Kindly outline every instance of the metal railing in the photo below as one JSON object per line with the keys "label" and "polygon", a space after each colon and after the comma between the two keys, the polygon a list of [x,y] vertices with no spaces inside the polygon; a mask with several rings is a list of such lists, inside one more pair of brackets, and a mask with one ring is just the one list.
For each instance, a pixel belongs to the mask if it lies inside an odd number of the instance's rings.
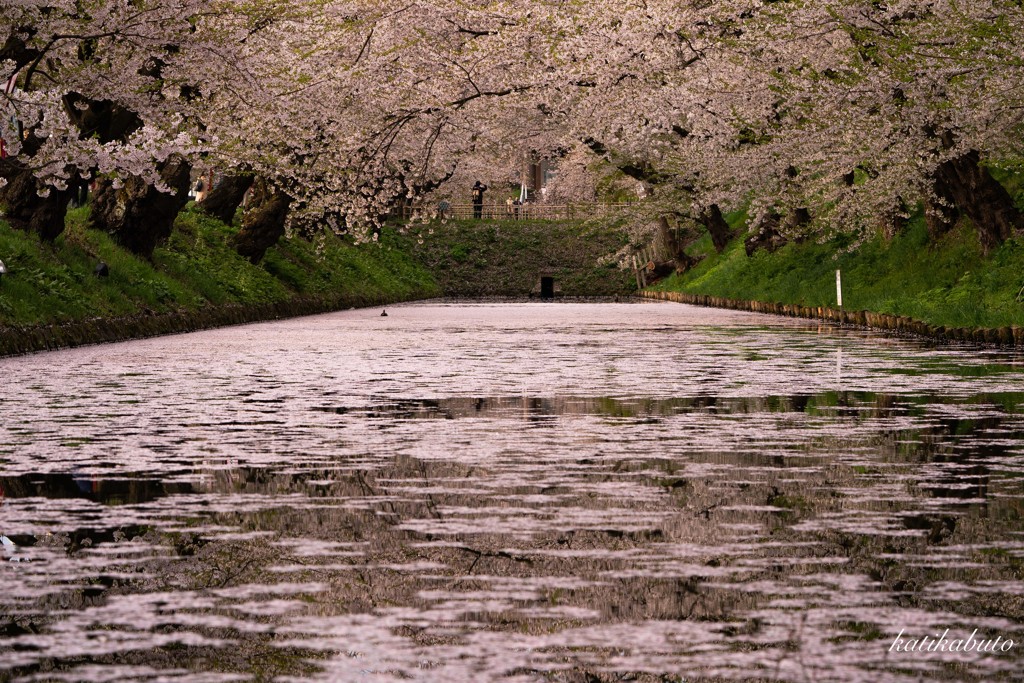
{"label": "metal railing", "polygon": [[[484,203],[479,210],[479,217],[484,220],[570,220],[609,216],[632,204],[628,203],[589,203],[555,204],[528,202],[520,205],[510,205],[502,203]],[[476,207],[471,203],[448,204],[444,201],[436,205],[403,207],[402,215],[404,219],[427,215],[453,219],[467,220],[477,218]]]}

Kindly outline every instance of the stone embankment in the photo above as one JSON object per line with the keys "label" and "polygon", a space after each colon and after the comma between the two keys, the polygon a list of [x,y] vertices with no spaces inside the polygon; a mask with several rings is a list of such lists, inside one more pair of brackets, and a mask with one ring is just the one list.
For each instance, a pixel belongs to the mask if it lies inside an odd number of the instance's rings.
{"label": "stone embankment", "polygon": [[640,292],[643,297],[701,306],[738,310],[820,320],[841,324],[865,327],[952,342],[970,342],[1009,346],[1024,346],[1024,328],[1019,327],[979,328],[948,327],[932,325],[905,317],[864,311],[852,311],[823,307],[812,307],[790,304],[737,300],[714,296],[677,292],[646,291]]}
{"label": "stone embankment", "polygon": [[142,313],[126,316],[23,326],[0,326],[0,357],[93,344],[124,341],[170,334],[184,333],[226,326],[324,313],[355,307],[367,307],[396,303],[397,299],[381,296],[350,296],[334,299],[298,299],[254,306],[228,305],[207,308],[194,311],[180,311],[164,313]]}

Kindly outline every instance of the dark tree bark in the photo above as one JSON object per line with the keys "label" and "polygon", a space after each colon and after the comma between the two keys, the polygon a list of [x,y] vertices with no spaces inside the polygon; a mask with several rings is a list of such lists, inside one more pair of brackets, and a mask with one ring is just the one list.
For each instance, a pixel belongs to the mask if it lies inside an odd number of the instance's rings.
{"label": "dark tree bark", "polygon": [[0,61],[7,60],[14,62],[16,71],[36,60],[39,56],[38,50],[29,47],[25,39],[32,39],[37,33],[35,28],[28,26],[20,26],[8,28],[8,34],[4,42],[0,47]]}
{"label": "dark tree bark", "polygon": [[[64,108],[70,118],[80,132],[80,137],[96,137],[99,142],[104,144],[115,141],[124,140],[142,127],[143,122],[135,113],[107,100],[92,100],[73,92],[63,96]],[[89,105],[84,109],[80,109],[75,105],[83,103]]]}
{"label": "dark tree bark", "polygon": [[237,210],[254,181],[254,177],[250,175],[228,175],[223,178],[206,196],[199,206],[205,213],[229,225],[232,223]]}
{"label": "dark tree bark", "polygon": [[773,211],[760,222],[750,236],[745,239],[745,252],[750,257],[757,249],[763,249],[769,253],[772,253],[791,241],[800,242],[805,236],[801,230],[812,221],[812,217],[808,209],[801,207],[793,210],[785,217]]}
{"label": "dark tree bark", "polygon": [[30,170],[5,160],[0,166],[0,173],[8,181],[6,186],[0,189],[0,204],[5,207],[4,217],[13,227],[38,234],[42,240],[52,241],[63,232],[65,217],[70,199],[73,195],[73,188],[61,192],[51,187],[46,197],[39,196],[39,192],[45,189]]}
{"label": "dark tree bark", "polygon": [[[40,197],[38,193],[45,187],[38,182],[30,171],[13,160],[4,160],[0,165],[0,174],[8,181],[8,185],[0,191],[0,200],[7,208],[7,216],[11,223],[19,228],[37,233],[44,240],[53,240],[63,232],[65,216],[70,200],[78,194],[84,182],[80,180],[70,185],[66,192],[51,188],[47,197]],[[88,100],[75,92],[64,96],[65,111],[84,137],[94,136],[102,143],[123,139],[142,126],[141,121],[135,114],[108,101]],[[30,131],[23,144],[23,154],[29,158],[37,152],[43,141]],[[76,107],[76,103],[87,103],[88,107],[83,110]],[[8,50],[12,44],[10,40],[1,52]],[[73,169],[69,169],[73,178],[78,174]]]}
{"label": "dark tree bark", "polygon": [[136,177],[129,177],[120,189],[115,189],[109,181],[99,182],[94,196],[91,220],[93,226],[111,233],[120,244],[133,253],[150,258],[156,246],[170,236],[175,218],[187,202],[190,182],[191,167],[183,157],[175,155],[159,166],[160,178],[172,189],[172,193],[163,193]]}
{"label": "dark tree bark", "polygon": [[[677,271],[677,265],[675,261],[665,262],[659,263],[652,261],[644,265],[647,276],[648,284],[668,276]],[[696,260],[692,259],[692,265],[696,264]]]}
{"label": "dark tree bark", "polygon": [[255,264],[262,259],[267,249],[275,245],[285,232],[285,222],[292,198],[280,191],[276,191],[265,201],[246,213],[242,220],[242,228],[235,238],[235,244],[237,252]]}
{"label": "dark tree bark", "polygon": [[880,219],[879,227],[885,240],[890,241],[903,231],[907,225],[907,221],[903,216],[895,214],[888,214]]}
{"label": "dark tree bark", "polygon": [[797,235],[799,239],[796,241],[801,241],[802,237],[801,233],[801,229],[811,223],[812,217],[810,212],[807,208],[801,207],[793,210],[789,215],[786,222],[786,232],[791,235]]}
{"label": "dark tree bark", "polygon": [[[0,159],[0,176],[8,182],[0,191],[0,203],[4,208],[5,217],[13,227],[38,234],[42,240],[52,241],[63,232],[65,216],[69,202],[75,191],[74,186],[62,191],[47,187],[38,181],[30,168],[15,158]],[[38,53],[25,47],[23,42],[12,35],[0,49],[0,60],[9,59],[19,64],[30,62]],[[30,158],[38,152],[44,141],[30,130],[23,137],[20,157]],[[18,124],[18,135],[22,131]],[[47,195],[40,197],[40,191]]]}
{"label": "dark tree bark", "polygon": [[757,249],[764,249],[770,253],[775,251],[786,243],[786,239],[780,231],[781,215],[772,212],[760,221],[751,234],[744,240],[745,252],[749,258]]}
{"label": "dark tree bark", "polygon": [[680,238],[678,231],[673,229],[669,222],[668,217],[662,215],[658,222],[658,233],[660,238],[668,251],[677,272],[681,273],[692,267],[697,261],[685,252],[685,247],[684,240]]}
{"label": "dark tree bark", "polygon": [[717,253],[722,253],[730,240],[734,234],[725,220],[718,206],[713,204],[703,211],[700,216],[699,220],[707,229],[711,237],[713,245]]}
{"label": "dark tree bark", "polygon": [[[934,189],[936,194],[962,211],[975,225],[982,248],[986,253],[997,247],[1014,234],[1024,229],[1024,217],[1015,206],[1011,196],[980,162],[980,153],[973,151],[943,163],[936,172]],[[955,222],[955,215],[944,213],[941,217],[948,226]]]}
{"label": "dark tree bark", "polygon": [[[936,241],[950,231],[960,217],[960,210],[951,203],[940,203],[936,201],[929,201],[925,215],[925,219],[930,241]],[[950,197],[942,197],[948,202],[953,202]],[[936,188],[936,194],[940,189]]]}
{"label": "dark tree bark", "polygon": [[898,208],[892,210],[883,215],[879,220],[878,226],[885,240],[890,241],[907,227],[908,220],[905,216],[909,215],[911,210],[903,199],[899,197]]}

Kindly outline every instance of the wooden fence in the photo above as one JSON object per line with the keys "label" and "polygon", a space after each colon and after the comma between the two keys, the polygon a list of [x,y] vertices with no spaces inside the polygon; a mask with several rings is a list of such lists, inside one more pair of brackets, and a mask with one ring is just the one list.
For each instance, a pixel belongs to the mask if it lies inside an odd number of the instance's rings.
{"label": "wooden fence", "polygon": [[[594,203],[560,204],[536,203],[527,202],[521,205],[509,205],[502,203],[484,203],[480,209],[481,219],[488,220],[571,220],[610,216],[629,206],[629,203]],[[474,204],[450,204],[442,202],[437,205],[404,207],[403,218],[407,219],[427,213],[454,219],[472,219],[476,217]]]}
{"label": "wooden fence", "polygon": [[627,265],[631,265],[635,275],[638,292],[647,288],[650,279],[655,277],[658,264],[666,259],[663,246],[659,243],[655,242],[636,249],[628,260]]}

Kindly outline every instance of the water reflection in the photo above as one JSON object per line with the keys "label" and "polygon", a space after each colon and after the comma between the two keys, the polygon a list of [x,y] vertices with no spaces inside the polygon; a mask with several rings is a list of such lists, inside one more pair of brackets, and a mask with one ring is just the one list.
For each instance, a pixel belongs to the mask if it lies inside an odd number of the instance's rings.
{"label": "water reflection", "polygon": [[[1012,352],[927,345],[780,319],[670,305],[421,305],[345,313],[0,361],[9,396],[0,425],[0,533],[6,538],[0,576],[0,680],[364,680],[481,681],[852,680],[889,681],[1014,679],[1022,661],[1024,413],[1020,358]],[[890,647],[899,633],[932,637],[946,629],[964,639],[973,631],[1022,643],[1005,652],[895,652]]]}

